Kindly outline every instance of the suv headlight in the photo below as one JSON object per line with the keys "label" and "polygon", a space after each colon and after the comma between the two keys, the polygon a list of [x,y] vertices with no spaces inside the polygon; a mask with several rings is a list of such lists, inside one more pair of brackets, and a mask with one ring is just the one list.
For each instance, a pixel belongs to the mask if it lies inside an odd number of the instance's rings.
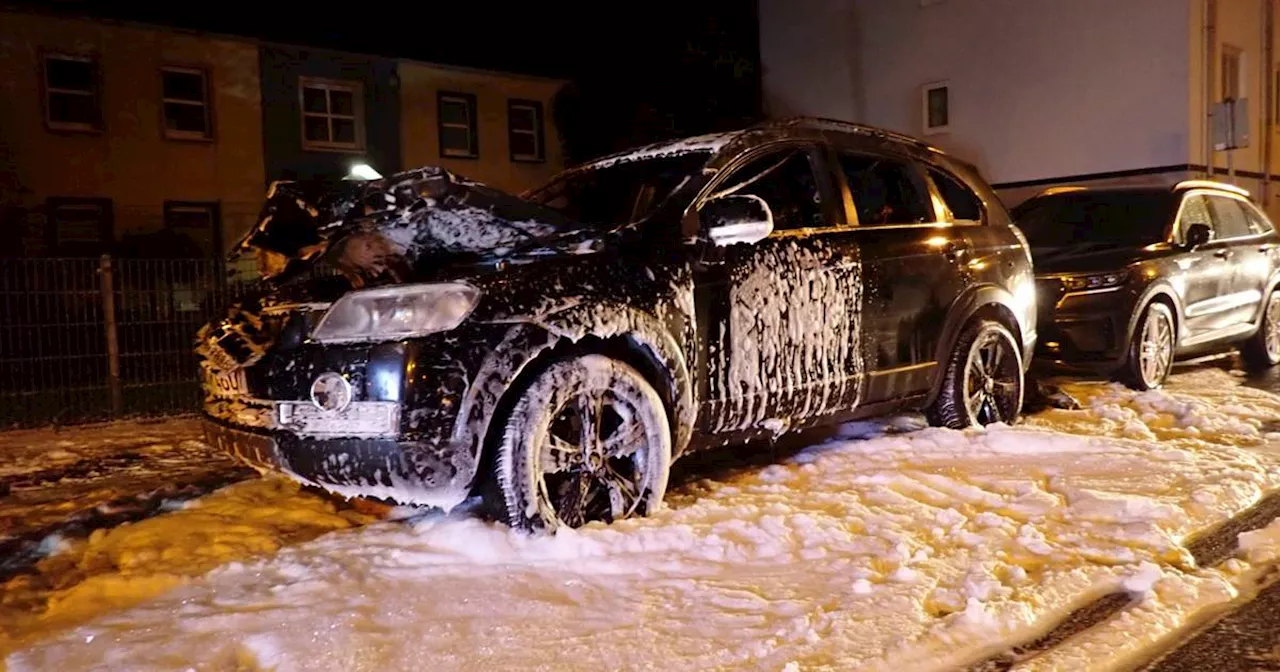
{"label": "suv headlight", "polygon": [[1083,291],[1100,289],[1115,288],[1124,284],[1128,278],[1128,271],[1115,272],[1070,276],[1065,276],[1061,278],[1063,286],[1067,291]]}
{"label": "suv headlight", "polygon": [[314,340],[328,343],[367,340],[393,340],[420,336],[454,329],[472,312],[481,295],[480,290],[466,283],[421,284],[379,288],[349,292],[334,303],[322,317],[312,333]]}

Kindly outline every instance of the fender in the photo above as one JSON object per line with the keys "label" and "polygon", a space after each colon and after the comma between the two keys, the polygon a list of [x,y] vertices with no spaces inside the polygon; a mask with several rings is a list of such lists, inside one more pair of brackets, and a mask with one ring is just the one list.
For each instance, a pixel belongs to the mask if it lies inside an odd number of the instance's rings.
{"label": "fender", "polygon": [[[689,444],[697,410],[686,354],[673,330],[667,326],[673,322],[639,309],[608,303],[572,305],[558,312],[516,322],[478,370],[461,403],[450,441],[458,449],[469,450],[472,459],[469,480],[473,484],[486,457],[483,453],[502,401],[532,363],[551,350],[566,343],[576,343],[590,337],[606,340],[624,339],[633,350],[649,360],[653,369],[666,376],[659,391],[671,407],[673,436],[673,457],[681,454]],[[668,304],[662,312],[681,317],[683,312]],[[692,322],[684,317],[685,328],[692,330]]]}
{"label": "fender", "polygon": [[1261,328],[1265,313],[1265,309],[1267,302],[1267,298],[1280,287],[1280,272],[1276,272],[1269,280],[1266,285],[1259,303],[1257,313],[1252,321],[1254,325],[1255,329]]}
{"label": "fender", "polygon": [[[984,307],[995,305],[1003,308],[1016,316],[1018,312],[1015,299],[1009,291],[995,284],[983,284],[969,288],[953,302],[944,325],[934,361],[940,364],[938,372],[926,398],[925,406],[932,404],[940,392],[946,374],[942,369],[952,352],[965,325]],[[1015,317],[1014,336],[1021,343],[1023,325],[1016,323]]]}
{"label": "fender", "polygon": [[1143,309],[1157,296],[1168,298],[1174,305],[1175,328],[1177,337],[1177,344],[1181,345],[1184,335],[1185,326],[1184,311],[1184,305],[1180,296],[1166,280],[1160,279],[1148,286],[1138,297],[1133,305],[1126,330],[1121,335],[1122,341],[1119,348],[1122,360],[1126,357],[1134,334]]}

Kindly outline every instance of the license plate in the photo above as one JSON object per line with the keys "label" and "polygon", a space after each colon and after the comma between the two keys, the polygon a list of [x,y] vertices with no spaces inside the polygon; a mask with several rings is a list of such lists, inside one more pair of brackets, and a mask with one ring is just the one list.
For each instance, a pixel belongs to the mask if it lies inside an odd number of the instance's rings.
{"label": "license plate", "polygon": [[206,372],[206,386],[209,392],[218,397],[248,397],[248,391],[247,380],[243,368],[228,372]]}

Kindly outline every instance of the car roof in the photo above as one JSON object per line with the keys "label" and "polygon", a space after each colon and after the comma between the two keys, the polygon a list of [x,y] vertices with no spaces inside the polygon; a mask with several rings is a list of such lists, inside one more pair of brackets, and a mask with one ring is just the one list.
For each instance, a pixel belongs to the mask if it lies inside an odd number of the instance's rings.
{"label": "car roof", "polygon": [[1165,184],[1113,185],[1083,186],[1079,185],[1052,187],[1037,194],[1032,198],[1036,198],[1071,193],[1162,193],[1176,195],[1192,189],[1218,191],[1248,198],[1250,194],[1247,190],[1231,184],[1214,180],[1193,179],[1182,181],[1172,185]]}
{"label": "car roof", "polygon": [[766,121],[743,129],[695,136],[650,144],[598,158],[579,165],[569,170],[598,169],[629,162],[701,152],[714,153],[722,149],[730,143],[749,134],[775,135],[780,139],[795,135],[803,135],[815,132],[834,132],[867,136],[911,146],[915,148],[943,154],[941,150],[913,137],[869,125],[817,117],[793,117]]}

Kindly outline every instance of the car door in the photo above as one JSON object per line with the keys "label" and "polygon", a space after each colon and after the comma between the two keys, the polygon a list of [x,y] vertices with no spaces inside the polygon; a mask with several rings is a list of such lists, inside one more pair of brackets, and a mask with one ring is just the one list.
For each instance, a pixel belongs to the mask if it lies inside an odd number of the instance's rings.
{"label": "car door", "polygon": [[1251,207],[1243,197],[1216,194],[1208,197],[1214,213],[1215,229],[1221,249],[1214,252],[1216,257],[1222,259],[1229,268],[1223,270],[1226,281],[1221,299],[1222,311],[1218,326],[1222,328],[1239,328],[1252,323],[1258,312],[1269,275],[1268,248],[1264,247],[1264,237],[1252,229],[1247,208]]}
{"label": "car door", "polygon": [[1175,290],[1181,291],[1183,304],[1184,339],[1194,340],[1210,334],[1223,326],[1227,318],[1223,307],[1228,304],[1221,298],[1230,291],[1232,267],[1227,258],[1230,254],[1226,244],[1219,240],[1208,192],[1193,191],[1184,196],[1177,219],[1175,243],[1184,247],[1188,228],[1195,223],[1209,226],[1214,235],[1210,242],[1193,250],[1184,249],[1174,260],[1179,274],[1172,280]]}
{"label": "car door", "polygon": [[856,248],[840,243],[843,218],[825,160],[817,146],[791,144],[755,153],[729,166],[727,177],[711,185],[706,201],[729,194],[757,196],[772,210],[774,230],[768,237],[753,243],[735,243],[712,249],[697,271],[695,299],[704,349],[700,364],[704,406],[701,416],[705,430],[718,433],[757,428],[778,431],[795,423],[856,405],[861,362],[857,355],[860,273]]}
{"label": "car door", "polygon": [[863,262],[864,283],[863,342],[867,372],[863,403],[875,403],[926,392],[937,368],[936,355],[948,311],[966,285],[964,266],[972,253],[962,227],[980,226],[979,221],[958,219],[950,212],[924,166],[906,157],[840,148],[837,152],[838,173],[849,193],[852,212],[849,217],[856,220],[855,236]]}

